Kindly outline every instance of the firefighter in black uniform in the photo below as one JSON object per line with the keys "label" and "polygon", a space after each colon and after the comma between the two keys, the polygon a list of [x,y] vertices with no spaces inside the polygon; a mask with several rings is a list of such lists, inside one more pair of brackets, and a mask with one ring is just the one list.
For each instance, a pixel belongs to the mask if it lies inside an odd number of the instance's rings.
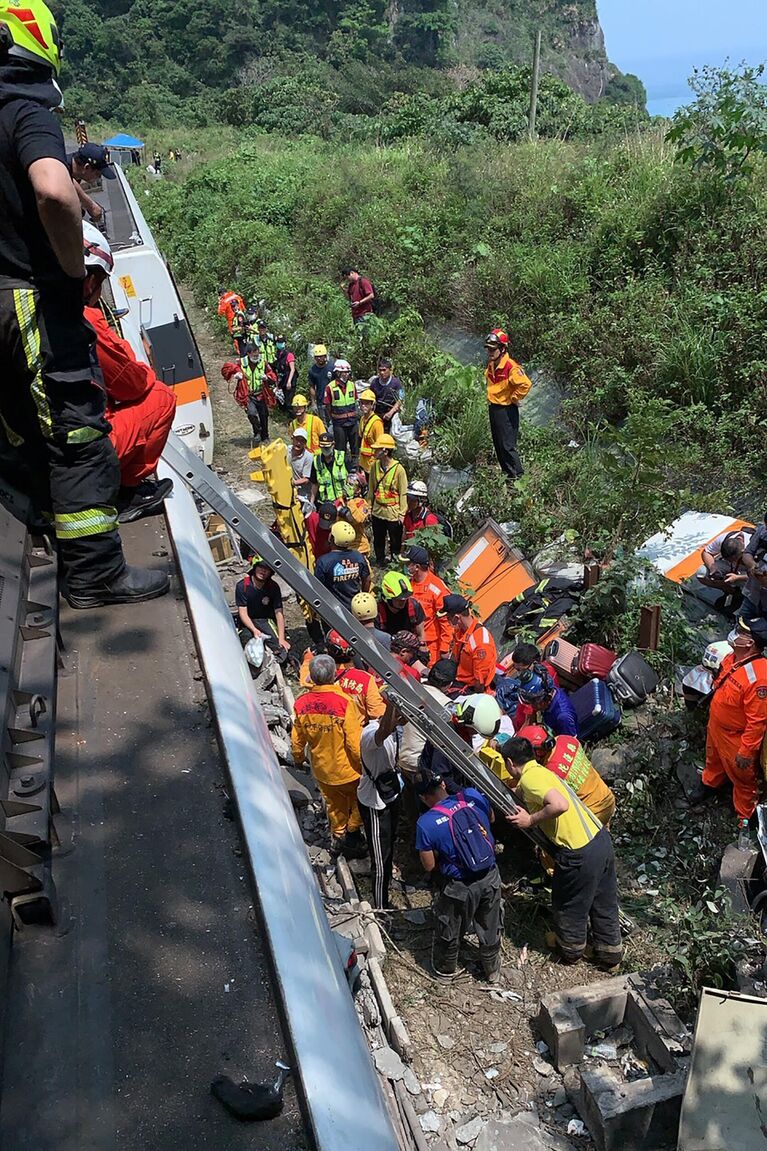
{"label": "firefighter in black uniform", "polygon": [[0,467],[31,499],[37,512],[53,522],[69,604],[77,608],[144,600],[164,594],[169,587],[167,574],[126,566],[118,533],[115,500],[121,478],[105,415],[105,395],[94,352],[94,334],[83,318],[83,258],[81,213],[68,168],[63,136],[53,112],[62,99],[54,78],[60,67],[59,36],[51,11],[39,0],[26,0],[23,7],[0,0],[0,363]]}

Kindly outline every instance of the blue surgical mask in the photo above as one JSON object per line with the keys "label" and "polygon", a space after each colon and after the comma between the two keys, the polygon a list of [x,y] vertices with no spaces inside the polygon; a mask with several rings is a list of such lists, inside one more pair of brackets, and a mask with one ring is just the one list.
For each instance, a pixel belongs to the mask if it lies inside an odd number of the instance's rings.
{"label": "blue surgical mask", "polygon": [[284,341],[277,341],[276,345],[277,349],[281,350],[285,349],[286,345]]}

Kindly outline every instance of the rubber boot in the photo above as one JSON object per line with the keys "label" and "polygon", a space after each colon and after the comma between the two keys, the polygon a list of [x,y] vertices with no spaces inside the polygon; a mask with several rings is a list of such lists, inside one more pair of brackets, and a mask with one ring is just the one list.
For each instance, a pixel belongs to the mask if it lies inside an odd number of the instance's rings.
{"label": "rubber boot", "polygon": [[126,566],[120,575],[108,583],[87,588],[67,589],[64,593],[66,600],[73,609],[88,609],[107,605],[137,603],[144,602],[165,595],[169,589],[170,583],[168,575],[163,572],[131,566]]}

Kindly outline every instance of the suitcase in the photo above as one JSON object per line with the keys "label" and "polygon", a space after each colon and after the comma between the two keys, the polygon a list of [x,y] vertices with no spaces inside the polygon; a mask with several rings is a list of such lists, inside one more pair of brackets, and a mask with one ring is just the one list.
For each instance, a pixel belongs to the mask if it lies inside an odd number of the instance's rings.
{"label": "suitcase", "polygon": [[579,672],[579,657],[581,649],[575,645],[561,638],[550,640],[544,650],[544,659],[550,663],[556,670],[560,683],[566,690],[574,690],[582,686],[590,677]]}
{"label": "suitcase", "polygon": [[659,683],[659,677],[643,656],[638,652],[634,651],[618,659],[608,673],[607,682],[618,700],[627,706],[636,706],[644,702],[649,694],[655,691]]}
{"label": "suitcase", "polygon": [[617,660],[617,653],[603,646],[593,643],[587,643],[581,646],[577,669],[587,678],[606,679],[609,672]]}
{"label": "suitcase", "polygon": [[622,717],[620,707],[604,681],[594,678],[569,696],[578,720],[580,741],[591,742],[604,738],[618,727]]}

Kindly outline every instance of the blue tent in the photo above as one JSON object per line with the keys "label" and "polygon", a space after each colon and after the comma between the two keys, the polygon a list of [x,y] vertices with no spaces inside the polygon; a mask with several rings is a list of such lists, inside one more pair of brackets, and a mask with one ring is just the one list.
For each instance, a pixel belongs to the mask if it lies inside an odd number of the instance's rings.
{"label": "blue tent", "polygon": [[127,149],[131,150],[140,149],[145,146],[143,141],[124,133],[120,133],[104,142],[106,147],[116,149]]}

